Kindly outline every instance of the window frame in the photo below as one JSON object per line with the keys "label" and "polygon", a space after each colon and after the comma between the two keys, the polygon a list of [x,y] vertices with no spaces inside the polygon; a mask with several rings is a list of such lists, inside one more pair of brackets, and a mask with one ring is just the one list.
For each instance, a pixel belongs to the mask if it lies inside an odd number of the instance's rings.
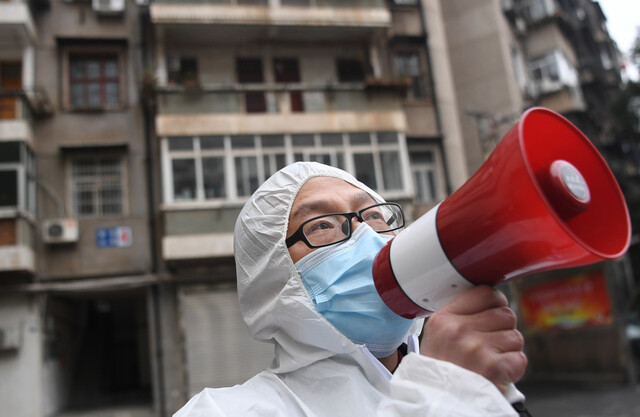
{"label": "window frame", "polygon": [[[77,112],[115,111],[127,108],[126,93],[127,80],[126,49],[125,45],[106,45],[100,44],[88,45],[74,46],[71,45],[63,47],[61,60],[62,88],[62,100],[63,110]],[[72,56],[99,56],[103,58],[108,55],[112,55],[116,57],[118,70],[118,103],[114,105],[107,105],[102,96],[100,106],[74,106],[72,102],[71,84],[71,60]],[[100,82],[101,88],[104,88],[104,83]]]}
{"label": "window frame", "polygon": [[[411,177],[414,189],[414,201],[419,204],[435,204],[446,198],[446,181],[444,175],[444,171],[441,145],[421,143],[410,145],[409,150],[409,154]],[[434,200],[418,200],[419,191],[418,189],[419,185],[415,180],[415,175],[427,173],[428,172],[434,172],[434,184],[435,188],[432,192],[435,196]],[[433,155],[433,159],[431,163],[418,163],[411,161],[411,155],[419,152],[429,152]]]}
{"label": "window frame", "polygon": [[[411,80],[411,84],[407,89],[404,99],[412,101],[423,101],[432,99],[431,86],[428,74],[428,67],[425,54],[420,48],[400,48],[390,53],[391,67],[395,75],[399,77],[406,77]],[[406,62],[406,58],[410,56],[416,56],[418,67],[418,74],[414,75],[402,74],[399,73],[397,65],[397,58],[404,57],[403,62]],[[414,94],[417,90],[420,94]]]}
{"label": "window frame", "polygon": [[35,158],[35,154],[28,144],[22,141],[1,141],[2,144],[13,142],[17,143],[19,147],[19,151],[18,161],[8,162],[0,162],[0,171],[15,171],[16,175],[16,206],[0,206],[0,218],[12,218],[20,215],[33,220],[37,217],[37,191],[36,187],[37,175]]}
{"label": "window frame", "polygon": [[[111,151],[102,153],[94,152],[85,152],[68,155],[66,163],[67,201],[67,205],[70,209],[70,214],[75,218],[87,219],[106,218],[119,218],[129,216],[129,194],[128,171],[128,159],[126,154]],[[107,158],[119,161],[120,171],[120,199],[121,209],[120,213],[114,214],[103,214],[100,202],[94,202],[94,210],[92,214],[81,214],[77,209],[75,197],[75,185],[73,175],[73,165],[74,161],[82,159],[94,160],[94,162]],[[97,207],[100,212],[95,212]]]}
{"label": "window frame", "polygon": [[[216,135],[224,138],[224,147],[214,150],[203,151],[200,143],[202,136],[195,135],[190,137],[194,143],[190,150],[169,150],[171,138],[186,138],[185,136],[161,137],[163,193],[163,203],[164,207],[212,206],[244,204],[253,192],[246,195],[238,193],[236,165],[236,158],[255,157],[258,181],[258,186],[280,168],[278,160],[285,166],[299,160],[311,160],[312,155],[328,155],[332,164],[336,166],[340,160],[345,171],[355,174],[354,154],[373,154],[374,172],[377,186],[375,191],[389,198],[411,198],[412,190],[405,135],[401,132],[391,132],[398,138],[392,143],[379,143],[377,137],[380,132],[368,132],[371,139],[369,144],[350,145],[349,132],[325,132],[321,133],[305,133],[312,138],[312,143],[299,146],[294,145],[292,138],[295,134],[280,134],[284,139],[283,146],[263,146],[262,138],[270,135]],[[212,155],[224,157],[224,168],[226,193],[224,197],[206,199],[203,184],[202,159]],[[196,192],[194,198],[187,200],[176,199],[174,186],[173,159],[196,158]],[[382,154],[386,152],[395,152],[398,156],[398,174],[403,186],[398,189],[385,189],[385,177],[382,172]],[[253,147],[233,148],[233,138],[239,136],[250,136],[253,140]],[[342,144],[322,145],[322,134],[337,134]],[[265,166],[265,158],[276,162],[269,167]],[[351,132],[361,134],[364,132]]]}

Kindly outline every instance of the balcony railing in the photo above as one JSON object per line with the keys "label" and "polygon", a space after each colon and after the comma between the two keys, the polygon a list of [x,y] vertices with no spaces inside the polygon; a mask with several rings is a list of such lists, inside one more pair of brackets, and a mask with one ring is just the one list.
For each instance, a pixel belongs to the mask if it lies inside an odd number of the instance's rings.
{"label": "balcony railing", "polygon": [[[314,7],[321,8],[325,7],[330,8],[377,8],[386,6],[384,0],[280,0],[280,5],[286,7]],[[154,3],[191,5],[196,4],[224,5],[229,6],[269,6],[269,0],[180,0],[155,0]]]}
{"label": "balcony railing", "polygon": [[0,89],[0,121],[9,120],[24,120],[30,122],[34,117],[45,116],[53,113],[53,107],[45,90],[39,89],[28,90],[22,89]]}
{"label": "balcony railing", "polygon": [[292,85],[240,85],[195,87],[169,86],[158,89],[158,106],[160,114],[261,114],[305,113],[393,111],[401,108],[401,94],[400,87],[404,88],[405,84],[386,84],[350,83],[333,85],[313,86],[300,84]]}

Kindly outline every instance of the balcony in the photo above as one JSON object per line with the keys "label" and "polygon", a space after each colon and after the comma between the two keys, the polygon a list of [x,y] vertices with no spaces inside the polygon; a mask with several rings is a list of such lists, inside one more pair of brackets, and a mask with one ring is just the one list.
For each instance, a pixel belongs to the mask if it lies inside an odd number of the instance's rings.
{"label": "balcony", "polygon": [[[11,218],[0,218],[0,276],[8,273],[15,274],[34,274],[36,263],[33,247],[33,238],[34,228],[31,222],[19,216]],[[2,210],[0,210],[0,217],[2,214]]]}
{"label": "balcony", "polygon": [[45,93],[40,90],[28,92],[21,89],[17,90],[6,90],[0,89],[0,141],[13,140],[20,140],[31,144],[33,136],[31,127],[34,117],[46,115],[52,113],[52,106]]}
{"label": "balcony", "polygon": [[23,47],[35,44],[37,38],[36,31],[29,7],[27,2],[14,1],[10,2],[0,2],[0,45],[5,45],[5,47]]}
{"label": "balcony", "polygon": [[156,119],[156,128],[160,136],[211,134],[245,134],[297,132],[384,130],[406,131],[406,122],[398,89],[406,85],[374,81],[362,83],[350,83],[330,85],[290,84],[243,84],[202,86],[198,87],[166,86],[158,90],[158,115]]}
{"label": "balcony", "polygon": [[227,43],[269,39],[301,41],[320,40],[326,41],[342,39],[361,40],[369,38],[375,31],[390,27],[391,23],[391,16],[383,0],[330,0],[282,0],[277,4],[269,4],[265,1],[239,1],[233,5],[226,1],[198,1],[184,2],[160,0],[153,3],[150,8],[152,22],[163,27],[165,39],[174,39],[192,42],[206,40],[213,42],[219,39]]}

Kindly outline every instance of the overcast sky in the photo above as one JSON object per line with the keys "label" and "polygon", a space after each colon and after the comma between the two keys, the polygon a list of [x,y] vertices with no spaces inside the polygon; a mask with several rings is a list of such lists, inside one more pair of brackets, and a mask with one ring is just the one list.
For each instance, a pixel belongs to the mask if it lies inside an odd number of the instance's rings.
{"label": "overcast sky", "polygon": [[[633,44],[640,26],[640,1],[636,0],[597,0],[607,18],[607,27],[610,35],[616,42],[621,52],[627,56]],[[628,74],[631,79],[638,81],[639,77],[637,69],[628,64]]]}

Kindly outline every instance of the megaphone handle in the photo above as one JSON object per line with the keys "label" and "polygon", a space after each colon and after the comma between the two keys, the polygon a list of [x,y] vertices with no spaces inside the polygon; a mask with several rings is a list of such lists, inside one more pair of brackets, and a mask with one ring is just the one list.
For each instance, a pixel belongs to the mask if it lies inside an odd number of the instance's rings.
{"label": "megaphone handle", "polygon": [[507,388],[504,394],[505,397],[513,407],[519,414],[520,417],[531,417],[531,415],[528,411],[524,405],[525,396],[517,389],[513,383],[510,383]]}

